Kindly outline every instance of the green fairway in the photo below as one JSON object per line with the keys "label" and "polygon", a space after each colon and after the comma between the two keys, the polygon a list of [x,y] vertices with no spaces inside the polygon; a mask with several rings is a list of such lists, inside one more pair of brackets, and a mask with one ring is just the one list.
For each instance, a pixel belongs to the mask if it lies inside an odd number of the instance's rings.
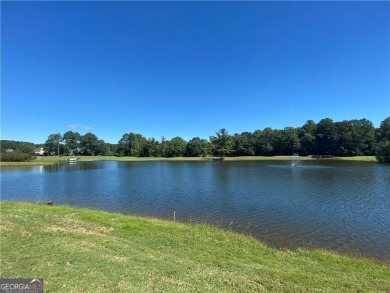
{"label": "green fairway", "polygon": [[85,209],[79,209],[63,206],[52,206],[2,201],[1,206],[1,278],[45,278],[45,292],[390,292],[390,266],[366,260],[337,255],[329,252],[300,250],[287,251],[270,248],[252,238],[220,230],[204,225],[188,225],[152,219],[142,218]]}

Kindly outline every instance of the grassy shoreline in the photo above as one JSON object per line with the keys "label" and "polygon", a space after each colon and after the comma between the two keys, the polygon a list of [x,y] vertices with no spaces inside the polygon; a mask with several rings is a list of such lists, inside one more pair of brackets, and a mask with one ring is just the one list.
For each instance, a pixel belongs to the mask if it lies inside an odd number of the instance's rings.
{"label": "grassy shoreline", "polygon": [[[75,156],[81,161],[129,161],[127,162],[136,161],[207,161],[218,160],[218,157],[180,157],[170,158],[156,157],[158,158],[150,157],[141,158],[139,157],[128,157],[106,156]],[[58,157],[46,156],[48,157],[38,157],[32,161],[26,162],[0,162],[0,167],[22,167],[41,166],[50,165],[67,162],[70,157],[66,156]],[[256,161],[271,160],[288,161],[293,158],[290,156],[272,156],[268,157],[264,156],[244,156],[240,157],[227,157],[223,160],[228,161]],[[377,162],[375,156],[358,156],[354,157],[336,157],[335,160],[362,161]],[[306,157],[299,157],[299,160],[329,160],[327,159],[318,159]]]}
{"label": "grassy shoreline", "polygon": [[374,263],[368,260],[342,256],[322,250],[300,250],[289,251],[270,248],[252,238],[203,225],[191,225],[137,217],[130,217],[118,214],[61,206],[51,206],[28,203],[1,201],[0,205],[1,213],[1,267],[0,278],[45,278],[45,292],[271,292],[389,292],[390,284],[390,265]]}

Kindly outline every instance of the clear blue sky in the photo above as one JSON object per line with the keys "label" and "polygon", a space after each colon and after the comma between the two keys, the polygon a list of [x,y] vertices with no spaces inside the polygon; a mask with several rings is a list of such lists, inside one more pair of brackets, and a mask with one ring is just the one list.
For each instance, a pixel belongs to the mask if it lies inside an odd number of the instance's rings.
{"label": "clear blue sky", "polygon": [[336,121],[367,118],[377,127],[390,113],[390,2],[51,2],[1,2],[1,138],[43,143],[51,133],[63,133],[70,130],[84,134],[90,131],[107,142],[117,143],[124,133],[134,132],[158,139],[163,135],[169,139],[178,135],[188,140],[196,136],[207,138],[221,128],[226,128],[231,134],[270,127],[280,129],[287,126],[300,127],[309,119],[319,122],[323,118],[330,118]]}

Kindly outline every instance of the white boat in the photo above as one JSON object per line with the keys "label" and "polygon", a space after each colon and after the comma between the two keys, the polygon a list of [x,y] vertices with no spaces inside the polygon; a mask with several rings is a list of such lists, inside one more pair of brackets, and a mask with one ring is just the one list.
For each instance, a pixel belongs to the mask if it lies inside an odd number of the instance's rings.
{"label": "white boat", "polygon": [[69,158],[68,161],[71,162],[75,162],[79,159],[77,158]]}

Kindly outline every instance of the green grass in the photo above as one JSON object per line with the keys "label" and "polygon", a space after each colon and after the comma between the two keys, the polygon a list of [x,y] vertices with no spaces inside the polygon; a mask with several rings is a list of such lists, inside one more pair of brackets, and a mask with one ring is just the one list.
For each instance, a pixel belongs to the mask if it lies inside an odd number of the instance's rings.
{"label": "green grass", "polygon": [[338,157],[336,158],[342,160],[355,161],[366,161],[377,162],[377,160],[375,156],[355,156],[353,157]]}
{"label": "green grass", "polygon": [[79,209],[63,206],[52,206],[2,201],[0,205],[1,211],[1,278],[45,278],[45,292],[390,292],[390,265],[338,255],[329,252],[315,250],[311,251],[303,250],[287,251],[270,248],[250,237],[223,231],[204,225],[189,225],[139,217],[128,217],[123,215],[85,209]]}
{"label": "green grass", "polygon": [[[149,157],[142,158],[140,157],[128,157],[106,156],[75,156],[81,161],[194,161],[211,160],[214,158],[200,158],[194,157],[196,158],[189,157],[169,158],[165,158],[157,157],[159,158]],[[67,162],[70,156],[63,156],[59,157],[53,156],[45,156],[41,157],[38,157],[35,159],[28,162],[0,162],[0,167],[20,167],[39,166],[50,165],[59,163],[63,163]]]}
{"label": "green grass", "polygon": [[[292,160],[292,156],[241,156],[237,157],[225,157],[224,159],[227,161],[264,161],[264,160],[268,161],[272,160],[273,161],[290,161]],[[314,159],[307,157],[298,157],[298,160],[314,160]]]}
{"label": "green grass", "polygon": [[41,156],[43,157],[38,156],[37,158],[27,162],[0,162],[0,166],[3,167],[22,167],[39,166],[50,165],[54,164],[67,162],[70,157],[66,157],[46,156]]}
{"label": "green grass", "polygon": [[[75,156],[81,161],[205,161],[219,159],[216,157],[208,157],[204,158],[196,157],[186,157],[166,158],[156,157],[158,158],[148,157],[144,158],[136,157],[128,157],[106,156]],[[0,162],[0,167],[20,167],[41,166],[67,162],[70,157],[66,156],[59,157],[49,156],[45,156],[43,157],[38,157],[32,161],[26,162]],[[292,156],[242,156],[240,157],[225,157],[225,161],[248,161],[271,160],[280,160],[287,161],[291,160]],[[358,156],[354,157],[338,157],[335,159],[344,160],[365,161],[369,161],[376,162],[375,156]],[[299,157],[299,160],[318,160],[312,158],[304,157]]]}

